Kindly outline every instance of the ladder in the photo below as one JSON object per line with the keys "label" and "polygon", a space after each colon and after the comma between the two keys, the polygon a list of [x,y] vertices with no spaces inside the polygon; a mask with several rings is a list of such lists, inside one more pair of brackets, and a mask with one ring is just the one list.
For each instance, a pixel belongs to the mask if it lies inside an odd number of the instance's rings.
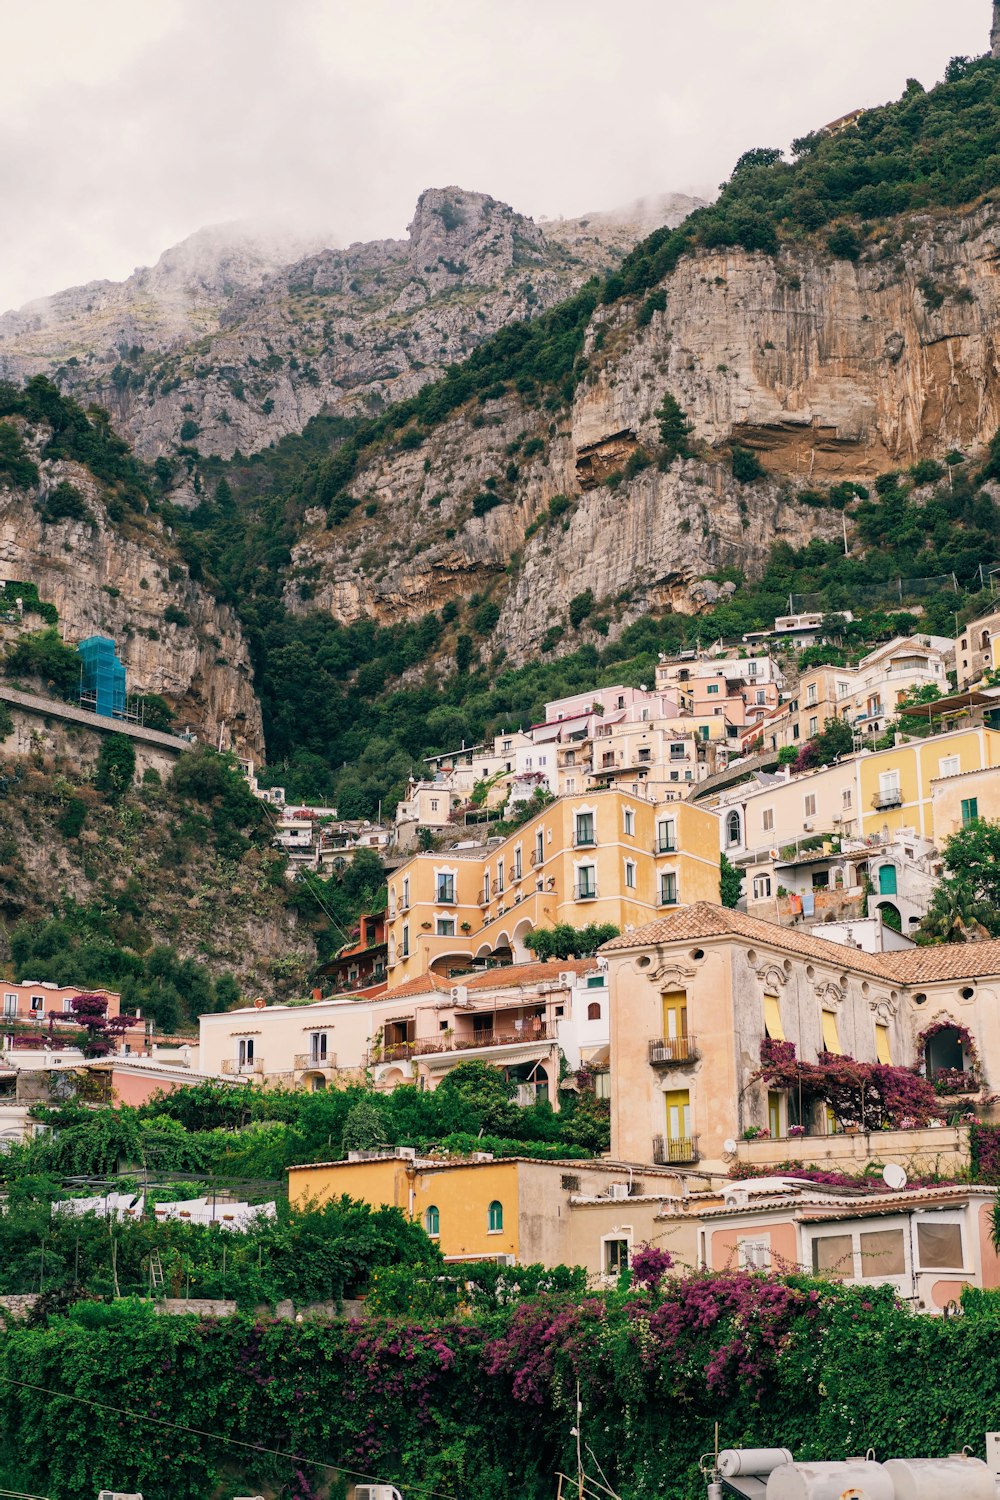
{"label": "ladder", "polygon": [[162,1292],[165,1282],[160,1252],[155,1249],[150,1252],[149,1261],[150,1286],[153,1293]]}

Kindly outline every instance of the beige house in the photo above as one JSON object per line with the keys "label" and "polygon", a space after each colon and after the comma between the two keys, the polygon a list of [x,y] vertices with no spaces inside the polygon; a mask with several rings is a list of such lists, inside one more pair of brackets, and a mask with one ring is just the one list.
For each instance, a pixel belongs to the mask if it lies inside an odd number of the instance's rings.
{"label": "beige house", "polygon": [[994,821],[1000,820],[1000,768],[991,766],[983,769],[971,770],[948,776],[933,778],[931,782],[931,809],[933,836],[939,849],[945,840],[975,819]]}
{"label": "beige house", "polygon": [[[749,1128],[765,1132],[764,1148],[779,1140],[783,1159],[811,1160],[832,1126],[825,1110],[804,1111],[797,1098],[754,1081],[765,1040],[794,1042],[799,1060],[814,1063],[823,1052],[844,1054],[861,1061],[919,1065],[931,1076],[946,1068],[969,1073],[969,1094],[1000,1081],[1000,941],[869,954],[716,906],[699,903],[605,944],[611,990],[612,1154],[619,1159],[694,1165],[723,1172],[735,1156],[737,1143]],[[912,1154],[946,1143],[939,1130],[887,1133],[878,1139],[879,1150]],[[920,1034],[932,1025],[936,1034],[924,1045]],[[979,1062],[964,1038],[972,1037]]]}
{"label": "beige house", "polygon": [[957,683],[960,690],[980,681],[988,672],[996,670],[1000,637],[1000,611],[996,611],[970,623],[955,641],[955,664]]}

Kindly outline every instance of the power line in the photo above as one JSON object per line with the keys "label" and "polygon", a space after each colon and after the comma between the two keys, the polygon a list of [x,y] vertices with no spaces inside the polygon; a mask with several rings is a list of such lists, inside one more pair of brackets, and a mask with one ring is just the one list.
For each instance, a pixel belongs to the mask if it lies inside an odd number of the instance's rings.
{"label": "power line", "polygon": [[[296,1463],[349,1476],[356,1480],[376,1484],[380,1482],[372,1475],[351,1469],[341,1464],[335,1464],[283,1450],[275,1449],[199,1429],[110,1404],[55,1390],[33,1383],[18,1380],[0,1372],[0,1380],[10,1385],[132,1419],[136,1421],[186,1433],[209,1441],[248,1450],[256,1454],[284,1458]],[[407,1484],[406,1489],[441,1500],[459,1500],[455,1495],[418,1484]],[[22,1500],[47,1500],[47,1497],[27,1496]],[[17,1493],[0,1490],[0,1495]]]}

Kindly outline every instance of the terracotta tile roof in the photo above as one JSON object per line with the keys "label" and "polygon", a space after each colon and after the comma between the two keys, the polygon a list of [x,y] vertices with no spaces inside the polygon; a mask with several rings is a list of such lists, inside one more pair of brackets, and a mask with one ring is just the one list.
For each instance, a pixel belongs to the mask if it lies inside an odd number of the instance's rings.
{"label": "terracotta tile roof", "polygon": [[579,975],[598,972],[598,964],[595,958],[528,962],[490,970],[474,976],[456,977],[455,983],[464,984],[470,989],[506,988],[557,980],[564,973]]}
{"label": "terracotta tile roof", "polygon": [[910,986],[925,982],[994,976],[1000,977],[1000,940],[963,944],[934,945],[874,955],[710,903],[699,903],[678,909],[666,916],[610,941],[599,950],[604,953],[720,936],[740,937],[794,954],[835,963],[843,969]]}
{"label": "terracotta tile roof", "polygon": [[915,948],[910,950],[883,954],[879,957],[883,971],[900,982],[910,985],[926,982],[993,976],[1000,976],[1000,941],[993,940],[971,943],[941,944]]}
{"label": "terracotta tile roof", "polygon": [[421,975],[390,988],[377,998],[381,1002],[390,1002],[416,995],[434,994],[440,992],[450,992],[451,984],[430,973]]}
{"label": "terracotta tile roof", "polygon": [[601,954],[660,944],[729,935],[741,937],[790,953],[816,959],[883,978],[891,977],[880,965],[880,957],[750,916],[738,911],[703,902],[680,908],[670,914],[612,940],[601,948]]}

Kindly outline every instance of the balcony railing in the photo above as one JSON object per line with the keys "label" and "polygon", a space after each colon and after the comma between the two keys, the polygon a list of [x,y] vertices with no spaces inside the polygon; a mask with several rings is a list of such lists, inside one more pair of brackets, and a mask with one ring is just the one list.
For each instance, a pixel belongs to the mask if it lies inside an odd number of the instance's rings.
{"label": "balcony railing", "polygon": [[294,1058],[294,1066],[296,1070],[334,1070],[336,1066],[336,1058],[334,1054],[315,1055],[311,1053],[296,1054]]}
{"label": "balcony railing", "polygon": [[658,906],[673,906],[678,904],[678,896],[676,891],[671,893],[661,890],[659,894],[658,901]]}
{"label": "balcony railing", "polygon": [[453,905],[457,904],[455,891],[453,887],[445,887],[437,889],[435,900],[435,905]]}
{"label": "balcony railing", "polygon": [[590,886],[578,885],[574,887],[574,900],[580,901],[596,899],[598,894],[596,886]]}
{"label": "balcony railing", "polygon": [[496,1046],[528,1044],[553,1040],[555,1029],[540,1019],[536,1024],[533,1018],[525,1021],[520,1029],[510,1027],[485,1029],[477,1032],[387,1044],[383,1047],[380,1055],[372,1054],[369,1060],[388,1062],[413,1059],[420,1056],[439,1055],[450,1052],[474,1050]]}
{"label": "balcony railing", "polygon": [[597,841],[595,831],[588,834],[577,831],[574,838],[574,847],[592,847],[596,845]]}
{"label": "balcony railing", "polygon": [[657,1136],[653,1138],[653,1163],[660,1165],[693,1163],[699,1160],[698,1137],[676,1138]]}
{"label": "balcony railing", "polygon": [[871,806],[877,810],[884,810],[902,806],[903,802],[902,794],[900,789],[893,789],[882,792],[878,792],[873,796]]}
{"label": "balcony railing", "polygon": [[654,1067],[665,1067],[687,1064],[696,1061],[700,1055],[697,1048],[696,1039],[692,1036],[683,1036],[675,1038],[649,1040],[649,1064]]}
{"label": "balcony railing", "polygon": [[653,846],[652,853],[661,855],[668,854],[674,854],[678,851],[676,841],[658,839]]}
{"label": "balcony railing", "polygon": [[230,1058],[222,1060],[221,1070],[223,1074],[229,1075],[250,1076],[264,1072],[264,1058],[257,1056],[250,1060],[242,1062],[236,1059]]}

